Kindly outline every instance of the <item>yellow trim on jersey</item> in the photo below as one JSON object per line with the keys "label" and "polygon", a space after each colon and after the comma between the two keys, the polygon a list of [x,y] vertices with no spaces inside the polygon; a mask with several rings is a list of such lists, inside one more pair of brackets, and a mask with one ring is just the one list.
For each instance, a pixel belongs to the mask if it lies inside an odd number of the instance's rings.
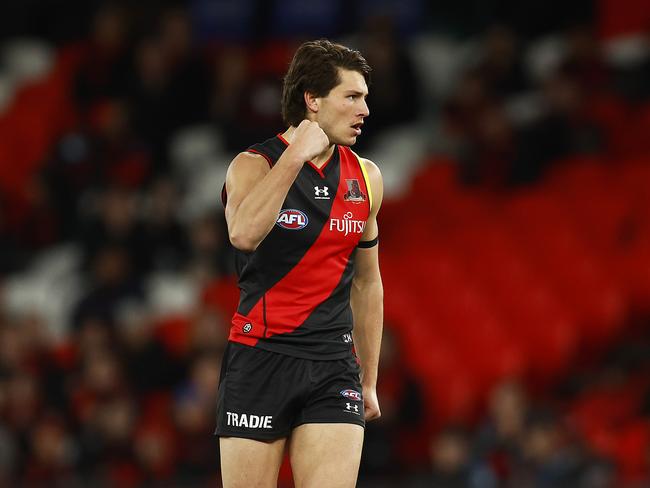
{"label": "yellow trim on jersey", "polygon": [[357,159],[361,169],[365,182],[368,193],[368,197],[369,201],[370,209],[372,212],[373,204],[372,190],[370,180],[365,167],[360,156],[351,150]]}

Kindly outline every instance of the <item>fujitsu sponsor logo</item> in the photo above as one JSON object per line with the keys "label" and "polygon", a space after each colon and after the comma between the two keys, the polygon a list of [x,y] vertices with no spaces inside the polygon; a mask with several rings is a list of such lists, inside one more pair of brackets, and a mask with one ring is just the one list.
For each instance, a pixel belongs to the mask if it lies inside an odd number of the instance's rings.
{"label": "fujitsu sponsor logo", "polygon": [[329,229],[331,232],[335,231],[343,234],[346,236],[349,234],[361,234],[364,232],[366,221],[362,220],[354,220],[352,211],[344,214],[342,219],[336,218],[331,218],[329,224]]}

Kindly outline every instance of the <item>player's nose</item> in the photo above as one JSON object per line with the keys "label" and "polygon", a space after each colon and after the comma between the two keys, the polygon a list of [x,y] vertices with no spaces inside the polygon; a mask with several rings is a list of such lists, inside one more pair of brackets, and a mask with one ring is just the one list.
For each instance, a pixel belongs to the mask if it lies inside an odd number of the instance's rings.
{"label": "player's nose", "polygon": [[365,99],[362,99],[359,113],[358,114],[359,116],[366,117],[369,115],[369,108]]}

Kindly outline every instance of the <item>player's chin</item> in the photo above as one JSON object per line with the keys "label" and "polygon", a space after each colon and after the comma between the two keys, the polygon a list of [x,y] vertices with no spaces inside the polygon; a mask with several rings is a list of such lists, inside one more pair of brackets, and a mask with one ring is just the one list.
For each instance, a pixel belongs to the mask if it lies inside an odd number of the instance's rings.
{"label": "player's chin", "polygon": [[357,141],[357,136],[355,135],[356,136],[347,137],[345,142],[344,145],[349,146],[350,146],[354,145]]}
{"label": "player's chin", "polygon": [[353,137],[347,136],[345,137],[340,137],[335,140],[331,139],[331,143],[332,142],[341,146],[350,146],[354,145],[357,141],[357,137],[355,136]]}

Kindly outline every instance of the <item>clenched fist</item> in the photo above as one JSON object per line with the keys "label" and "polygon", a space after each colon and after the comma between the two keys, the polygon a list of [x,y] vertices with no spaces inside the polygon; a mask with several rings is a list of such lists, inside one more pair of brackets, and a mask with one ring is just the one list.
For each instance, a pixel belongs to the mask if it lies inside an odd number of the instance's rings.
{"label": "clenched fist", "polygon": [[290,141],[292,150],[304,161],[309,161],[325,151],[328,147],[330,143],[329,139],[317,122],[307,120],[303,120],[298,126],[293,133]]}

